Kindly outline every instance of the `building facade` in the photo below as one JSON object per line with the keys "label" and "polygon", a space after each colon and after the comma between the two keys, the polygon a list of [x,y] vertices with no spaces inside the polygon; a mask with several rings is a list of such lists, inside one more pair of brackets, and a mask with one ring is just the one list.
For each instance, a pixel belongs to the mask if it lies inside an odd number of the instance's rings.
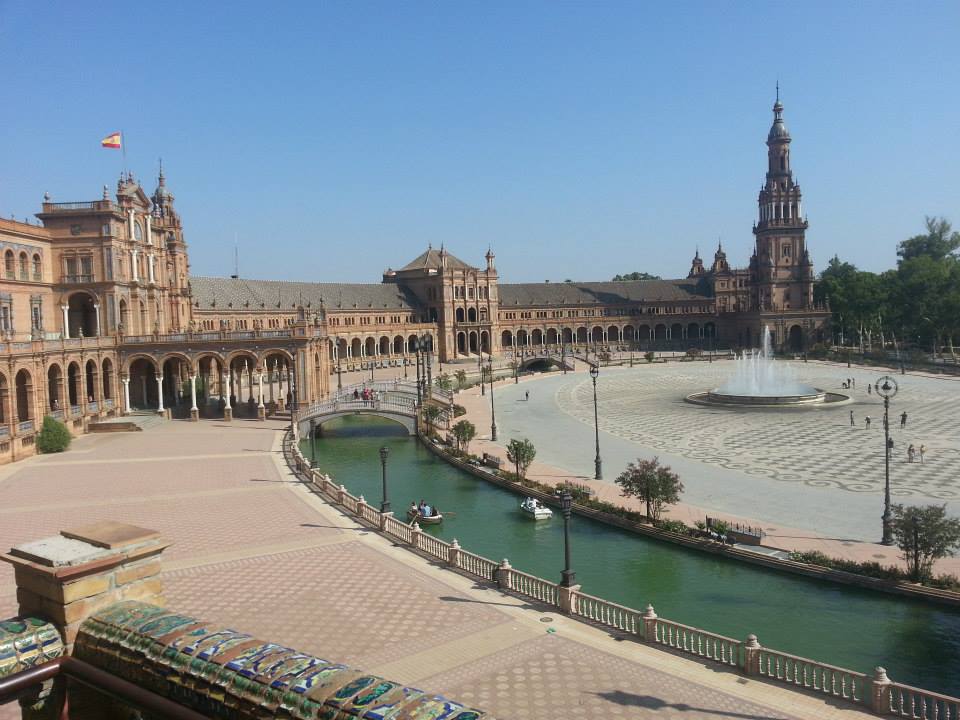
{"label": "building facade", "polygon": [[719,245],[709,266],[696,251],[686,278],[624,282],[501,283],[491,248],[477,267],[433,247],[397,270],[388,269],[377,283],[310,283],[191,276],[182,223],[162,170],[152,196],[129,174],[120,178],[113,198],[105,187],[98,201],[56,203],[45,197],[38,225],[0,219],[0,252],[5,262],[0,294],[0,333],[4,359],[0,374],[0,460],[29,455],[43,415],[55,415],[79,433],[96,417],[138,411],[172,412],[187,417],[249,415],[257,418],[288,404],[299,406],[328,396],[335,370],[409,364],[418,349],[426,349],[442,362],[476,361],[480,356],[578,346],[648,350],[758,346],[765,326],[777,347],[798,352],[828,336],[829,311],[813,303],[814,266],[807,250],[800,188],[792,178],[789,133],[778,98],[767,139],[768,167],[758,201],[754,251],[747,267],[732,268]]}

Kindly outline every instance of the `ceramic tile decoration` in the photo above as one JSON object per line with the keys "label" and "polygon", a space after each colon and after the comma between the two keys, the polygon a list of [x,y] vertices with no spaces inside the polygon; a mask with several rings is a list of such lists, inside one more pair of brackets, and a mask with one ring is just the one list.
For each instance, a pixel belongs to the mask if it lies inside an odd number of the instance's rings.
{"label": "ceramic tile decoration", "polygon": [[0,678],[4,677],[47,662],[64,654],[64,646],[60,633],[52,624],[34,617],[23,617],[0,621]]}

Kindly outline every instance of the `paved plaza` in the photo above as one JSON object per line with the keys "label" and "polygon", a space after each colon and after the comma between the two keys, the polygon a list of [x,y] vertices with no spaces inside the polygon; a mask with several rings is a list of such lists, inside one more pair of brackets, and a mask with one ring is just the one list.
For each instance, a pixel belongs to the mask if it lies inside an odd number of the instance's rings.
{"label": "paved plaza", "polygon": [[[322,656],[344,661],[399,681],[444,693],[509,719],[572,717],[806,719],[867,716],[815,697],[725,671],[631,641],[620,641],[603,630],[576,622],[450,572],[361,527],[314,496],[286,470],[280,450],[280,422],[168,422],[144,432],[85,436],[66,454],[34,458],[0,469],[0,545],[7,547],[108,517],[158,530],[174,543],[165,553],[164,583],[169,606]],[[0,616],[14,615],[16,604],[12,570],[0,564]],[[0,707],[1,719],[20,717],[14,705]]]}

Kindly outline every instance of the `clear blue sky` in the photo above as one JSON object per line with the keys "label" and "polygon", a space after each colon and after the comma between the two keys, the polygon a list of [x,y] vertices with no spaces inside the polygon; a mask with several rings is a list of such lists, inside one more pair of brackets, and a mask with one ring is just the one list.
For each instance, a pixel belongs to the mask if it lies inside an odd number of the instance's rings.
{"label": "clear blue sky", "polygon": [[194,274],[225,275],[232,272],[234,237],[239,241],[242,276],[331,281],[378,281],[383,268],[401,266],[432,242],[477,265],[492,244],[502,278],[511,281],[610,279],[614,273],[641,270],[669,277],[685,276],[696,245],[711,258],[719,236],[736,266],[748,261],[777,78],[793,138],[793,164],[810,221],[808,240],[818,271],[834,253],[870,270],[893,266],[896,242],[921,230],[924,214],[945,215],[960,226],[960,45],[960,2],[841,2],[817,3],[469,2],[150,3],[0,2],[0,56],[4,96],[0,142],[0,215],[22,218],[38,211],[45,190],[57,201],[96,199],[104,182],[114,188],[121,165],[120,152],[100,149],[99,139],[120,128],[127,134],[129,167],[152,193],[160,156],[184,221]]}

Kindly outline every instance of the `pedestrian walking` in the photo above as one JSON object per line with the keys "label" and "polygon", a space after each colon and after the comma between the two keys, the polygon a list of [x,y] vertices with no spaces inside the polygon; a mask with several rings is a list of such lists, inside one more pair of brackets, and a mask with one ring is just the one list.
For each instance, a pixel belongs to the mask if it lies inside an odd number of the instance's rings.
{"label": "pedestrian walking", "polygon": [[868,396],[872,394],[872,387],[869,383],[867,387],[868,392]]}
{"label": "pedestrian walking", "polygon": [[850,425],[851,427],[855,426],[855,422],[853,409],[852,411],[851,409],[849,413]]}
{"label": "pedestrian walking", "polygon": [[856,385],[855,378],[852,378],[852,386],[854,390],[856,387]]}
{"label": "pedestrian walking", "polygon": [[907,412],[905,411],[901,414],[900,419],[900,425],[901,429],[905,429],[907,422]]}
{"label": "pedestrian walking", "polygon": [[925,445],[921,444],[919,448],[919,459],[921,464],[925,463],[924,462],[924,458],[925,452],[926,450]]}
{"label": "pedestrian walking", "polygon": [[914,445],[910,444],[907,450],[907,456],[909,464],[914,462],[914,460],[916,451]]}
{"label": "pedestrian walking", "polygon": [[871,419],[868,415],[865,418],[865,426],[868,431],[870,428],[871,423]]}
{"label": "pedestrian walking", "polygon": [[525,401],[529,401],[529,395],[530,395],[529,391],[526,391],[525,394]]}

